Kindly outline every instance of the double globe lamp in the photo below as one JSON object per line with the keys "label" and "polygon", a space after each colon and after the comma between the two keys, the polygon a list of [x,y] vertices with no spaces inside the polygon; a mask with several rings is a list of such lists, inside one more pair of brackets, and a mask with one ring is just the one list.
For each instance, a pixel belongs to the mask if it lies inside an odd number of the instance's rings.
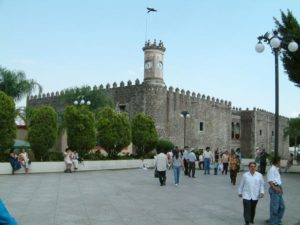
{"label": "double globe lamp", "polygon": [[[279,72],[278,57],[281,51],[281,49],[284,49],[284,51],[295,52],[298,50],[298,44],[294,41],[292,41],[288,43],[284,40],[284,38],[278,36],[278,31],[273,31],[272,34],[268,33],[268,32],[264,35],[258,37],[258,42],[255,47],[255,49],[258,53],[262,53],[263,52],[265,48],[262,42],[263,41],[270,45],[274,54],[275,58],[275,136],[274,153],[275,157],[278,157],[278,152],[279,144],[278,146],[279,122]],[[287,45],[287,50],[286,48]]]}

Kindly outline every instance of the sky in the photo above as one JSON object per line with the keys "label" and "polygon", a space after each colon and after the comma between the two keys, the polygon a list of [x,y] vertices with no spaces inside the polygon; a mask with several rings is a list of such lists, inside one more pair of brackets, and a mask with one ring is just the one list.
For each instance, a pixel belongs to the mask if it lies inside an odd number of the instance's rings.
{"label": "sky", "polygon": [[[101,85],[131,81],[139,80],[143,81],[144,54],[142,48],[146,40],[162,40],[166,48],[164,59],[164,80],[167,87],[183,89],[232,102],[232,106],[244,109],[260,108],[275,113],[275,68],[274,57],[269,46],[265,46],[265,51],[259,54],[254,49],[258,36],[271,31],[275,28],[273,17],[281,19],[280,9],[286,12],[289,8],[300,23],[300,0],[184,0],[28,0],[0,0],[0,65],[10,70],[25,71],[27,79],[33,79],[42,85],[44,92],[54,92],[73,87]],[[288,78],[280,61],[279,102],[280,114],[287,117],[297,117],[300,113],[300,90]],[[158,11],[147,14],[146,7],[154,8]],[[26,100],[18,102],[18,106],[26,105]]]}

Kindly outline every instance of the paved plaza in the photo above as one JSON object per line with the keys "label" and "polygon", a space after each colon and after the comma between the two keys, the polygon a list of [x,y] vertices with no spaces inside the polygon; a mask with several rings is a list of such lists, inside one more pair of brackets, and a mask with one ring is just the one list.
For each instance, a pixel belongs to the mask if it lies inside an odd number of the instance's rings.
{"label": "paved plaza", "polygon": [[[133,169],[129,170],[114,170],[87,172],[78,172],[70,174],[61,173],[9,175],[0,175],[0,197],[5,203],[7,208],[16,219],[20,225],[197,225],[244,225],[242,214],[242,201],[237,195],[237,187],[230,184],[229,175],[215,175],[204,176],[202,171],[196,170],[196,178],[181,177],[181,183],[177,188],[173,183],[173,175],[171,169],[167,174],[167,185],[160,187],[157,178],[153,178],[153,170]],[[284,186],[284,197],[286,205],[286,211],[283,222],[287,225],[294,225],[300,222],[300,188],[300,174],[282,174]],[[269,215],[269,198],[266,184],[266,196],[258,202],[255,225],[264,224]],[[239,172],[237,186],[241,176]]]}

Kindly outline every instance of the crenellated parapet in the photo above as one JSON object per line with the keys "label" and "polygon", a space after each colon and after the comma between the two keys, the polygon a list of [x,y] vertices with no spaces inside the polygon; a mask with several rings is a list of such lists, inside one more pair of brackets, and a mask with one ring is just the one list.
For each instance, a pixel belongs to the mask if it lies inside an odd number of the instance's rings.
{"label": "crenellated parapet", "polygon": [[155,49],[160,50],[164,52],[167,49],[164,46],[163,41],[162,43],[161,39],[157,45],[156,40],[155,38],[153,43],[149,42],[151,41],[149,40],[145,42],[145,46],[143,47],[143,51],[150,49]]}
{"label": "crenellated parapet", "polygon": [[[29,96],[28,98],[29,102],[30,100],[45,99],[49,99],[53,98],[54,99],[60,96],[63,96],[68,93],[74,92],[74,90],[72,89],[65,89],[67,90],[63,90],[54,92],[41,93],[43,94]],[[107,90],[119,88],[123,88],[125,89],[129,87],[134,88],[135,86],[139,86],[141,85],[139,79],[136,79],[134,85],[132,85],[132,81],[128,80],[127,83],[127,85],[126,86],[124,81],[121,81],[118,87],[117,82],[113,82],[113,84],[108,83],[105,85],[105,89]],[[102,84],[98,86],[94,85],[93,87],[88,86],[88,88],[92,91],[102,90],[104,89],[104,85]]]}
{"label": "crenellated parapet", "polygon": [[213,97],[207,96],[203,94],[192,92],[188,90],[186,91],[183,89],[175,88],[175,91],[174,89],[171,85],[168,89],[169,96],[170,95],[180,96],[187,100],[189,100],[194,103],[202,103],[204,102],[209,104],[222,106],[231,107],[231,102],[229,101]]}

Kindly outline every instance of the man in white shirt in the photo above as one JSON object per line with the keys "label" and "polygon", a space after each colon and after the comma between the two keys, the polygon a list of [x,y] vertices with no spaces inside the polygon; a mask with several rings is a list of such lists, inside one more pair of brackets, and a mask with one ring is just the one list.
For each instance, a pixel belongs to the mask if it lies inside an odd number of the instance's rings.
{"label": "man in white shirt", "polygon": [[188,146],[184,146],[183,158],[184,168],[184,173],[187,177],[188,175],[189,168],[188,165],[189,165],[188,160],[189,149]]}
{"label": "man in white shirt", "polygon": [[167,155],[162,152],[158,154],[155,159],[155,168],[156,168],[158,172],[158,176],[160,183],[161,186],[164,186],[166,183],[166,173],[168,162]]}
{"label": "man in white shirt", "polygon": [[188,169],[188,175],[189,177],[193,176],[191,177],[195,178],[195,163],[197,159],[195,153],[194,154],[193,150],[192,148],[188,155],[188,160],[189,164]]}
{"label": "man in white shirt", "polygon": [[238,196],[243,198],[243,202],[244,214],[245,225],[253,224],[254,223],[255,211],[258,200],[258,199],[263,197],[264,195],[264,183],[263,176],[258,172],[256,172],[256,163],[254,162],[250,162],[249,165],[249,171],[243,174],[239,187],[238,192]]}
{"label": "man in white shirt", "polygon": [[208,174],[209,176],[210,172],[210,164],[213,163],[213,155],[211,151],[210,152],[210,147],[206,147],[206,151],[203,152],[204,164],[204,175]]}
{"label": "man in white shirt", "polygon": [[281,225],[282,223],[282,218],[285,210],[285,206],[284,201],[282,196],[283,194],[281,177],[279,172],[280,164],[280,158],[278,157],[273,160],[273,164],[271,168],[269,170],[267,176],[267,182],[269,183],[270,205],[270,219],[266,222],[268,222],[272,225]]}

